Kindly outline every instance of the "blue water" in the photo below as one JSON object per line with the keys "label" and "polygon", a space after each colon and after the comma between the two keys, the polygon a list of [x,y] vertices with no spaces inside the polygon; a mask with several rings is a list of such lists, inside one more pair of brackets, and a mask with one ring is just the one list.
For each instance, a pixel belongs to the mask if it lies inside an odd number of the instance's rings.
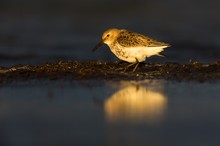
{"label": "blue water", "polygon": [[220,100],[219,96],[220,84],[202,83],[185,83],[162,81],[154,81],[148,81],[134,82],[130,81],[112,82],[103,82],[95,83],[95,81],[49,82],[40,83],[36,81],[25,83],[19,83],[7,86],[0,89],[0,106],[0,117],[1,115],[0,125],[1,145],[20,145],[24,146],[35,145],[89,145],[93,146],[102,145],[152,145],[159,146],[182,145],[193,146],[220,145],[219,135],[220,124]]}

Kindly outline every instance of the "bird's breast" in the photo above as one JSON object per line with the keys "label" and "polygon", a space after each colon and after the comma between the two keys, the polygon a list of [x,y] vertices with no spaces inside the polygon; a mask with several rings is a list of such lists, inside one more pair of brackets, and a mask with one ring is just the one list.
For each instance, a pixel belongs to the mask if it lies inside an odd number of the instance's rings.
{"label": "bird's breast", "polygon": [[132,52],[128,49],[119,45],[120,44],[114,44],[116,45],[109,46],[111,51],[120,59],[124,61],[132,63],[136,62],[136,58],[132,55]]}
{"label": "bird's breast", "polygon": [[110,47],[110,48],[113,53],[117,56],[121,56],[125,57],[125,58],[129,56],[129,52],[126,50],[127,49],[117,44],[113,45]]}

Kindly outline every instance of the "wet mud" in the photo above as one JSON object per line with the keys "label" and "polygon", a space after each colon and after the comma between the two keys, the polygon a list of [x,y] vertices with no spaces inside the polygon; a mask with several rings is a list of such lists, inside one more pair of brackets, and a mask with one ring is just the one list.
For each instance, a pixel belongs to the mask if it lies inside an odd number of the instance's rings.
{"label": "wet mud", "polygon": [[185,64],[173,63],[141,63],[135,72],[132,72],[134,66],[126,69],[129,63],[123,62],[113,62],[91,61],[84,62],[74,61],[58,61],[60,62],[48,63],[34,66],[26,65],[16,65],[8,68],[0,67],[0,82],[2,83],[14,81],[35,80],[45,79],[54,80],[64,79],[73,80],[85,80],[89,79],[112,80],[132,80],[155,79],[161,79],[179,81],[197,81],[201,82],[208,81],[215,81],[220,79],[220,61],[212,62],[207,64],[191,61]]}

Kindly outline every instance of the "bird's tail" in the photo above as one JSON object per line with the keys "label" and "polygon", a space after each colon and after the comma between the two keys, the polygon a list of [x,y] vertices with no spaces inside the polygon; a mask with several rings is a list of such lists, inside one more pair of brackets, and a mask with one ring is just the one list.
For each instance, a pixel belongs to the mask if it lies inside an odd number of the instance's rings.
{"label": "bird's tail", "polygon": [[166,55],[161,52],[160,52],[156,55],[162,57],[168,57]]}

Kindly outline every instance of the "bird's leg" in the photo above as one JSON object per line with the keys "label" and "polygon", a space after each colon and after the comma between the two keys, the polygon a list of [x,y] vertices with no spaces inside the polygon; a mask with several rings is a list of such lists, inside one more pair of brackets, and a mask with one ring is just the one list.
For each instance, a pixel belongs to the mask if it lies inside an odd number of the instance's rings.
{"label": "bird's leg", "polygon": [[134,63],[132,63],[126,66],[126,70],[127,69],[136,64],[136,62]]}
{"label": "bird's leg", "polygon": [[[139,62],[137,58],[135,58],[136,60],[136,62],[130,64],[125,67],[124,71],[125,71],[132,66],[136,65],[135,66],[133,70],[134,73],[137,68],[140,62]],[[123,68],[120,68],[116,70],[121,70]]]}
{"label": "bird's leg", "polygon": [[124,72],[130,67],[136,64],[137,63],[132,63],[126,66],[127,67],[122,67],[115,70],[118,71],[123,70]]}
{"label": "bird's leg", "polygon": [[140,62],[139,62],[137,58],[134,59],[136,59],[136,63],[134,64],[136,64],[134,69],[133,70],[134,73],[137,68]]}
{"label": "bird's leg", "polygon": [[137,58],[136,59],[135,57],[136,61],[137,62],[129,64],[125,69],[125,71],[132,66],[135,65],[134,69],[133,70],[134,73],[137,68],[140,62],[139,62]]}

